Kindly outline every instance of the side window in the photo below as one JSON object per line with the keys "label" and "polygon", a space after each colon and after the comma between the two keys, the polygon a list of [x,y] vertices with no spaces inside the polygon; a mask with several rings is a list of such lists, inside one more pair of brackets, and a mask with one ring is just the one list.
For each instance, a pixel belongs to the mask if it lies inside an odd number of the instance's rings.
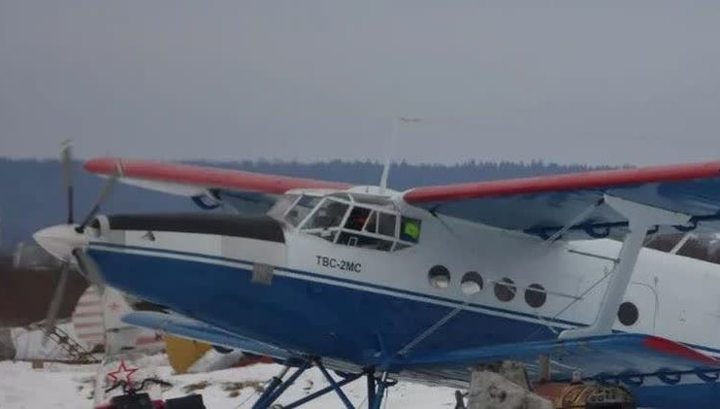
{"label": "side window", "polygon": [[525,290],[525,300],[527,304],[533,308],[539,308],[544,305],[547,299],[547,294],[545,291],[544,287],[538,284],[532,284]]}
{"label": "side window", "polygon": [[618,311],[618,318],[621,323],[625,326],[632,326],[638,321],[639,317],[639,311],[636,305],[631,302],[626,301],[621,304]]}
{"label": "side window", "polygon": [[400,239],[407,242],[418,243],[421,230],[421,220],[407,217],[402,217],[400,233]]}
{"label": "side window", "polygon": [[441,265],[435,265],[429,270],[428,275],[428,279],[431,286],[437,288],[442,289],[447,288],[450,284],[451,278],[449,270],[445,266]]}
{"label": "side window", "polygon": [[469,295],[475,294],[481,291],[484,287],[484,283],[483,279],[480,274],[474,271],[469,272],[465,273],[461,280],[461,289],[464,294]]}
{"label": "side window", "polygon": [[508,278],[503,278],[503,279],[495,283],[494,290],[495,295],[500,301],[504,302],[508,302],[512,300],[515,296],[516,292],[516,288],[514,284],[514,281]]}
{"label": "side window", "polygon": [[396,218],[395,214],[381,213],[379,214],[378,233],[379,234],[392,237],[395,237]]}

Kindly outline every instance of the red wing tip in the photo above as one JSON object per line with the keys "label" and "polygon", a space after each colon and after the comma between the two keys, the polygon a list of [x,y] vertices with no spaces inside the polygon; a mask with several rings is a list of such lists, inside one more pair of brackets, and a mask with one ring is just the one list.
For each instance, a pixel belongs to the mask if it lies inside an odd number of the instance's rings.
{"label": "red wing tip", "polygon": [[86,171],[93,173],[110,173],[114,168],[117,162],[121,161],[121,159],[116,157],[100,157],[96,158],[93,158],[86,161],[83,166]]}
{"label": "red wing tip", "polygon": [[643,341],[644,346],[668,354],[678,356],[707,364],[720,365],[720,360],[714,358],[710,356],[697,351],[683,344],[659,337],[651,336],[647,336]]}

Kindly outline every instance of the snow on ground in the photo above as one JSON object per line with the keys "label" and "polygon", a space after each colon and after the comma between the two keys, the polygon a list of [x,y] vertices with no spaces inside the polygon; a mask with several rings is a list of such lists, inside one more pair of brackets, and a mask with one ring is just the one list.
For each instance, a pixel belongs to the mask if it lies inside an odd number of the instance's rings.
{"label": "snow on ground", "polygon": [[46,370],[32,370],[29,363],[13,363],[9,361],[0,362],[0,408],[5,409],[61,408],[75,409],[92,407],[91,402],[88,398],[90,389],[86,387],[94,376],[92,368],[84,367],[77,367],[61,368],[53,367]]}
{"label": "snow on ground", "polygon": [[[44,369],[32,369],[28,362],[0,362],[0,409],[66,408],[79,409],[93,408],[91,396],[97,365],[69,365],[48,363]],[[280,365],[260,364],[251,367],[223,370],[203,374],[173,375],[164,358],[157,356],[148,361],[155,364],[158,377],[174,385],[162,393],[165,398],[179,397],[191,393],[202,393],[207,409],[229,409],[250,408],[258,395],[257,389],[280,370]],[[454,389],[428,386],[402,382],[391,389],[385,408],[402,408],[433,409],[454,407]],[[305,373],[290,389],[279,403],[286,402],[302,397],[328,385],[317,368]],[[344,388],[351,401],[362,408],[366,398],[365,381],[360,379]],[[309,408],[334,409],[342,406],[336,395],[331,393],[308,405]]]}

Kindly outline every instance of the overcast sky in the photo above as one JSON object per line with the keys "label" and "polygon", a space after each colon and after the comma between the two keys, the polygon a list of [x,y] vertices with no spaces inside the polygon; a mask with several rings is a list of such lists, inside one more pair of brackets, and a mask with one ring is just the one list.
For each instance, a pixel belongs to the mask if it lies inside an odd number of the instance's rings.
{"label": "overcast sky", "polygon": [[[720,159],[720,1],[585,2],[431,1],[131,1],[0,0],[0,155],[15,157],[55,157],[61,140],[72,137],[79,157],[107,154],[156,159],[352,159],[383,159],[394,116],[423,117],[423,122],[400,126],[397,156],[413,162],[452,163],[467,160],[542,160],[566,163],[613,164],[649,164]],[[602,7],[577,6],[603,3]]]}

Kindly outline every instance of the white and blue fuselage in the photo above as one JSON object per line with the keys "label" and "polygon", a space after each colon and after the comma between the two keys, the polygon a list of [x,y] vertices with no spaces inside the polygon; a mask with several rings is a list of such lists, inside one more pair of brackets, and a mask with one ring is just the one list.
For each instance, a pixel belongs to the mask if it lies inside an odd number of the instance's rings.
{"label": "white and blue fuselage", "polygon": [[[611,240],[545,242],[539,238],[430,213],[397,201],[392,204],[343,195],[334,202],[348,205],[336,221],[323,212],[323,200],[318,199],[299,214],[291,212],[302,198],[294,197],[262,221],[232,230],[218,215],[212,227],[185,228],[174,225],[171,216],[158,221],[100,216],[89,233],[88,252],[110,285],[231,332],[298,353],[321,356],[360,367],[380,365],[394,357],[501,344],[553,339],[564,329],[591,325],[595,319],[622,243]],[[720,265],[644,248],[640,254],[614,330],[655,335],[684,343],[710,355],[720,356]],[[692,397],[696,408],[712,407],[720,387],[690,374],[668,383],[652,377],[640,385],[629,385],[640,403],[647,406],[674,407]],[[467,382],[466,373],[439,373],[436,380]],[[354,230],[348,228],[355,207],[367,207]],[[382,234],[381,217],[395,216],[392,233]],[[406,222],[414,225],[414,231],[404,232]]]}

